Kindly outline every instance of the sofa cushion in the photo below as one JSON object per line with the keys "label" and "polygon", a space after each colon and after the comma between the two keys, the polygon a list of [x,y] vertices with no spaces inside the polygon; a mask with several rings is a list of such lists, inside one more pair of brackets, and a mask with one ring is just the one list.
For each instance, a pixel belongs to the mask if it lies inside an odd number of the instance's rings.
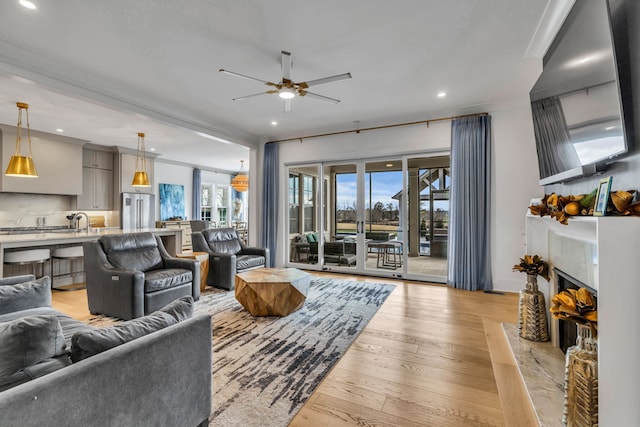
{"label": "sofa cushion", "polygon": [[238,255],[236,259],[236,270],[239,271],[257,267],[264,266],[266,261],[265,258],[266,257],[254,255]]}
{"label": "sofa cushion", "polygon": [[27,367],[58,356],[64,356],[67,352],[62,328],[55,315],[36,315],[23,317],[0,324],[0,369],[0,377],[8,377]]}
{"label": "sofa cushion", "polygon": [[186,283],[192,282],[192,272],[189,270],[175,268],[173,269],[168,269],[154,270],[145,272],[145,293],[152,292],[169,288]]}
{"label": "sofa cushion", "polygon": [[47,306],[51,306],[51,285],[50,278],[46,276],[39,279],[18,284],[6,285],[0,286],[0,314],[9,313],[32,308]]}
{"label": "sofa cushion", "polygon": [[72,338],[71,359],[74,363],[138,338],[170,326],[193,315],[193,300],[190,295],[173,301],[163,308],[148,315],[112,326],[74,334]]}
{"label": "sofa cushion", "polygon": [[72,318],[50,307],[39,307],[15,312],[0,314],[0,323],[12,321],[26,316],[45,315],[55,316],[58,320],[61,326],[65,338],[65,342],[67,349],[71,349],[71,338],[74,333],[82,331],[95,329],[94,327],[80,321]]}
{"label": "sofa cushion", "polygon": [[5,377],[0,377],[0,392],[16,386],[31,380],[61,369],[71,364],[68,354],[67,354],[53,358],[47,359],[34,365],[28,366],[12,375]]}

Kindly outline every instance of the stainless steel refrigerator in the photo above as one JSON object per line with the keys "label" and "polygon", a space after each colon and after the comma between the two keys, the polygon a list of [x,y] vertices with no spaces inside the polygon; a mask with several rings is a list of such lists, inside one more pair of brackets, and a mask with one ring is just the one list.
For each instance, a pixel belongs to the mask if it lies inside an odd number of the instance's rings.
{"label": "stainless steel refrigerator", "polygon": [[155,228],[155,194],[130,193],[121,193],[121,229]]}

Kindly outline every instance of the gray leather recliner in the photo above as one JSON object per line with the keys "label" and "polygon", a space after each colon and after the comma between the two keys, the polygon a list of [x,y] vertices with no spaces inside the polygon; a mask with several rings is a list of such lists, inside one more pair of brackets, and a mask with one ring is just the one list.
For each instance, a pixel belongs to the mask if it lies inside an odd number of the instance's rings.
{"label": "gray leather recliner", "polygon": [[268,248],[258,248],[245,246],[239,237],[236,230],[232,228],[216,228],[192,233],[192,243],[194,252],[209,252],[209,273],[207,279],[207,285],[229,290],[234,290],[236,273],[270,266],[270,256]]}
{"label": "gray leather recliner", "polygon": [[163,307],[175,299],[189,295],[198,300],[200,296],[200,261],[170,257],[159,238],[151,233],[132,233],[119,235],[103,236],[96,241],[84,242],[84,268],[86,276],[86,286],[89,310],[93,314],[103,314],[128,320],[146,315]]}

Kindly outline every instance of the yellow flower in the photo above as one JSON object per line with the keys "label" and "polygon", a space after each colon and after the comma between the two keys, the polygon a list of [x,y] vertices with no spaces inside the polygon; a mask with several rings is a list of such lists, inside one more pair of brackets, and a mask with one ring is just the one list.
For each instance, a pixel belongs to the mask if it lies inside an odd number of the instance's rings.
{"label": "yellow flower", "polygon": [[524,257],[520,259],[520,263],[513,266],[513,270],[515,270],[529,274],[541,275],[545,280],[549,281],[548,269],[549,267],[546,261],[537,255],[524,255]]}
{"label": "yellow flower", "polygon": [[593,335],[597,337],[597,324],[598,318],[597,313],[596,302],[593,296],[589,290],[585,288],[581,288],[577,290],[571,289],[561,292],[553,296],[551,300],[551,306],[550,311],[553,317],[557,319],[571,321],[576,323],[588,325],[591,327]]}

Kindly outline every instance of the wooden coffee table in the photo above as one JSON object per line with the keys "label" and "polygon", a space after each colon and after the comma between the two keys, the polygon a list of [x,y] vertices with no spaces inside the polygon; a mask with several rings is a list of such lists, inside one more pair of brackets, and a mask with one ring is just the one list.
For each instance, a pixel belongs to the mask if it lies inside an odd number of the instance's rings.
{"label": "wooden coffee table", "polygon": [[273,268],[260,268],[237,274],[235,278],[235,296],[242,306],[254,316],[286,316],[302,307],[307,295],[311,277],[308,273],[292,268],[277,269]]}

